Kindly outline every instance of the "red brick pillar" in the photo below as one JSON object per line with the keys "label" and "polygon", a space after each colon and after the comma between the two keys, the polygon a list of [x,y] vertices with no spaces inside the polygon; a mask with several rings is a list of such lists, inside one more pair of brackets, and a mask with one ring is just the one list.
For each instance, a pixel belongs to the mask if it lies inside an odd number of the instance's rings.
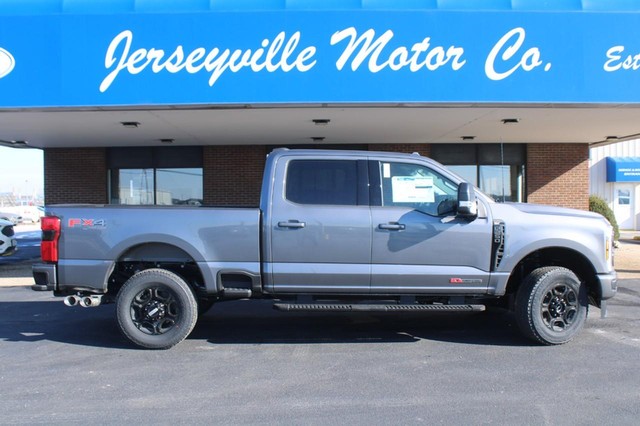
{"label": "red brick pillar", "polygon": [[106,148],[73,148],[55,149],[44,149],[44,180],[45,204],[77,203],[104,204],[108,203],[107,186]]}
{"label": "red brick pillar", "polygon": [[204,201],[205,205],[220,206],[259,206],[262,178],[267,151],[266,146],[204,146],[203,151],[203,165]]}
{"label": "red brick pillar", "polygon": [[526,180],[528,202],[542,204],[588,210],[589,206],[589,169],[588,165],[589,151],[588,144],[552,143],[532,143],[527,145],[527,157]]}

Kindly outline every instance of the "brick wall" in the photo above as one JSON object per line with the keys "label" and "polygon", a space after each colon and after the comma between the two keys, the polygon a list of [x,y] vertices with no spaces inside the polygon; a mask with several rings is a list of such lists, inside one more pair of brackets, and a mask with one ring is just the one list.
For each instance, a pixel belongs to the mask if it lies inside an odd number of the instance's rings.
{"label": "brick wall", "polygon": [[[588,209],[589,184],[588,179],[588,144],[528,144],[527,149],[526,181],[528,202],[584,209]],[[262,177],[267,147],[261,146],[204,146],[203,151],[204,185],[204,201],[206,205],[235,206],[255,206],[259,204]],[[44,154],[45,178],[45,200],[46,204],[67,203],[108,203],[106,148],[70,148],[66,149],[45,149]],[[431,149],[429,144],[370,144],[369,150],[411,153],[416,152],[429,157]]]}
{"label": "brick wall", "polygon": [[45,204],[76,203],[85,203],[102,204],[108,202],[107,189],[106,149],[102,148],[67,148],[63,149],[44,149],[45,200]]}
{"label": "brick wall", "polygon": [[262,178],[267,150],[266,146],[205,146],[203,150],[203,159],[204,201],[205,205],[224,206],[259,206]]}
{"label": "brick wall", "polygon": [[589,170],[588,166],[589,148],[587,144],[546,144],[527,144],[527,153],[526,184],[527,187],[528,202],[588,210],[589,186]]}

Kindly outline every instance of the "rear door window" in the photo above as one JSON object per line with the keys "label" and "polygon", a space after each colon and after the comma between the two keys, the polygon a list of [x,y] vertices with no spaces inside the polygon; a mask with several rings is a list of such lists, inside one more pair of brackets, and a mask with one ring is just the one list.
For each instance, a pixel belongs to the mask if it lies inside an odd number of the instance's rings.
{"label": "rear door window", "polygon": [[358,205],[358,169],[356,161],[344,160],[292,160],[288,166],[286,180],[286,199],[295,203],[309,205]]}

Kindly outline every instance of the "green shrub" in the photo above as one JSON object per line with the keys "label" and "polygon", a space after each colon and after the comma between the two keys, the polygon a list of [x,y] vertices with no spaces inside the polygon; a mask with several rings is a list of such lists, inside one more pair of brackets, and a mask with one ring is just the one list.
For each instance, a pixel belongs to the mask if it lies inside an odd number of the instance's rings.
{"label": "green shrub", "polygon": [[589,210],[600,214],[604,216],[610,223],[613,227],[614,231],[614,240],[617,241],[620,235],[619,232],[619,228],[614,214],[612,210],[608,205],[605,200],[600,197],[595,195],[591,195],[589,199]]}

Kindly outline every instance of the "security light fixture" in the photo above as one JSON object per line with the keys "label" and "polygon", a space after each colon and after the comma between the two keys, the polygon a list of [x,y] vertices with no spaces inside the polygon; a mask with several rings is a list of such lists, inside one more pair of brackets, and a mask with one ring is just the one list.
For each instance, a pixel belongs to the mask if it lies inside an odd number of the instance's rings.
{"label": "security light fixture", "polygon": [[311,137],[311,140],[315,142],[321,142],[325,140],[325,137]]}
{"label": "security light fixture", "polygon": [[612,141],[617,140],[620,138],[617,136],[609,135],[611,136],[606,136],[606,140],[608,141]]}
{"label": "security light fixture", "polygon": [[511,124],[515,124],[519,123],[520,119],[518,118],[506,118],[501,120],[503,124],[507,125]]}
{"label": "security light fixture", "polygon": [[473,141],[475,138],[475,136],[461,136],[462,141]]}
{"label": "security light fixture", "polygon": [[312,120],[315,125],[319,125],[321,126],[326,125],[330,123],[330,119],[314,119]]}
{"label": "security light fixture", "polygon": [[140,123],[135,121],[124,121],[126,122],[121,122],[121,125],[126,128],[138,128],[140,125]]}
{"label": "security light fixture", "polygon": [[164,144],[171,144],[176,140],[172,138],[162,138],[164,139],[160,139],[160,142]]}

